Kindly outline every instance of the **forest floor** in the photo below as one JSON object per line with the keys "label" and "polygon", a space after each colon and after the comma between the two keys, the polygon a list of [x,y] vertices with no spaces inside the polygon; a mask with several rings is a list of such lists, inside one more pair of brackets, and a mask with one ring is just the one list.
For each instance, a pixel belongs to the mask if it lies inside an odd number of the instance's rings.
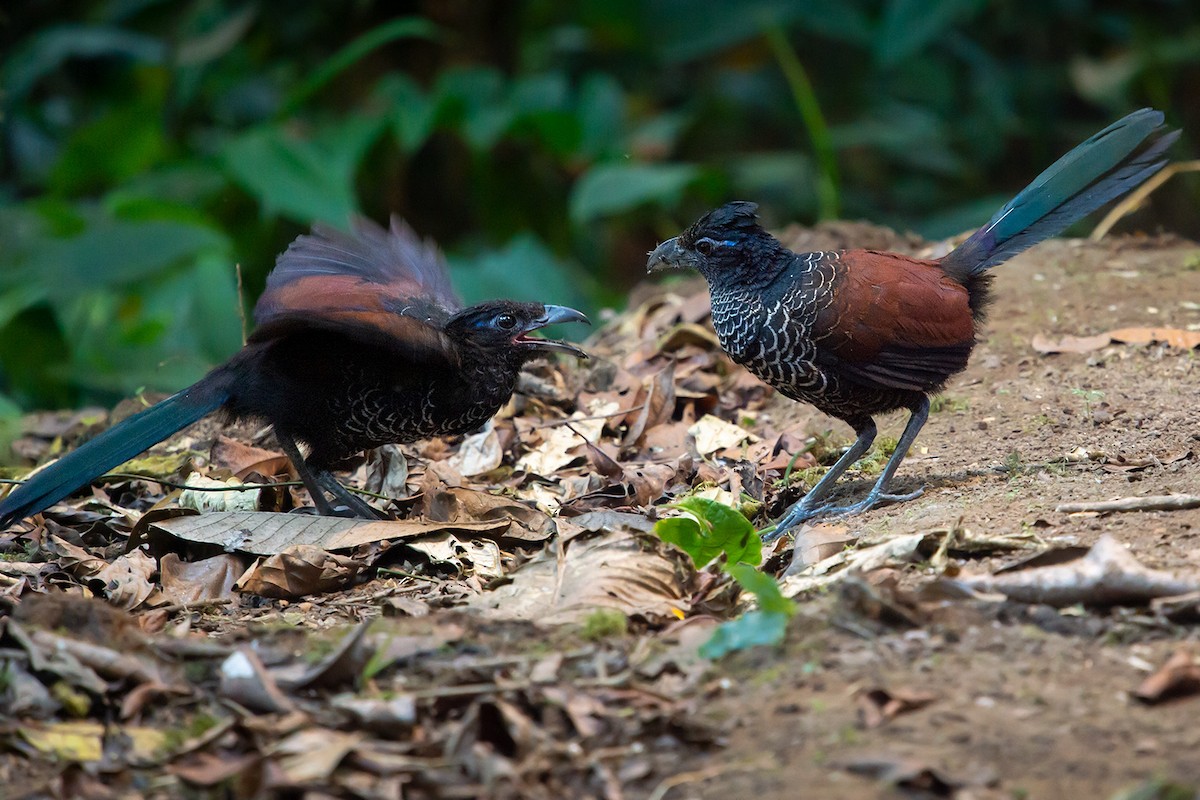
{"label": "forest floor", "polygon": [[[1,633],[0,794],[10,797],[268,796],[300,791],[339,797],[855,798],[868,797],[1048,798],[1193,797],[1200,789],[1198,601],[1180,593],[1200,584],[1200,508],[1105,513],[1056,510],[1065,503],[1200,493],[1200,368],[1193,348],[1161,343],[1200,331],[1200,246],[1172,238],[1050,241],[995,270],[994,306],[969,368],[950,382],[893,485],[902,491],[925,487],[919,499],[805,529],[800,558],[786,539],[768,548],[767,566],[798,604],[783,641],[708,660],[696,653],[716,625],[746,608],[715,568],[699,571],[648,531],[669,503],[696,489],[733,502],[743,494],[764,502],[755,523],[763,526],[801,492],[782,483],[797,448],[826,461],[852,438],[847,426],[765,390],[713,348],[702,285],[690,280],[635,292],[630,312],[609,320],[595,338],[593,362],[535,369],[518,400],[483,436],[405,449],[406,458],[367,461],[351,478],[393,496],[408,523],[326,524],[314,516],[274,515],[261,536],[254,513],[210,505],[211,515],[177,516],[178,495],[154,480],[111,481],[59,510],[1,535],[0,587],[11,609]],[[267,432],[204,422],[154,451],[163,475],[287,477]],[[862,246],[936,254],[934,246],[864,225],[843,224],[783,232],[793,250]],[[79,415],[37,415],[16,451],[33,459],[84,434],[93,420]],[[1108,572],[1135,594],[1116,603],[1072,557],[1113,540],[1123,555]],[[257,496],[257,509],[288,510],[304,494],[275,488]],[[869,465],[846,478],[838,496],[854,499],[871,485]],[[897,437],[905,419],[887,417],[880,433]]]}

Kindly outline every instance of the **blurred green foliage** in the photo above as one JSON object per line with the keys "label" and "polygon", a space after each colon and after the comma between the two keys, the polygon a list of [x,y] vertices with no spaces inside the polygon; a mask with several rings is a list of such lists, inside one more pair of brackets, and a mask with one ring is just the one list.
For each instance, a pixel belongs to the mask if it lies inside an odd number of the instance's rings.
{"label": "blurred green foliage", "polygon": [[[771,224],[838,214],[944,236],[978,223],[1062,151],[1133,107],[1155,104],[1187,130],[1176,156],[1193,154],[1200,123],[1200,9],[1190,0],[1131,3],[1051,0],[1036,4],[974,0],[584,0],[292,4],[224,0],[24,0],[0,10],[0,411],[112,401],[139,388],[179,389],[240,346],[243,319],[278,251],[316,219],[345,225],[352,214],[401,215],[445,247],[466,300],[502,295],[592,307],[618,303],[641,274],[646,250],[712,205],[734,198],[759,200]],[[1196,184],[1182,180],[1155,196],[1155,216],[1195,235]],[[245,271],[241,296],[235,264]]]}

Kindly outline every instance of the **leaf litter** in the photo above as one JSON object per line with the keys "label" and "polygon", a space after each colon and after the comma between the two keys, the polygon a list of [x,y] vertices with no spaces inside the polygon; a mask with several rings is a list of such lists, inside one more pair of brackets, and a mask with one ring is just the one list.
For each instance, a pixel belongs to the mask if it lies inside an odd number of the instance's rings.
{"label": "leaf litter", "polygon": [[[681,284],[612,319],[590,342],[591,365],[533,364],[512,403],[486,428],[467,437],[379,449],[349,473],[348,482],[389,499],[375,501],[396,520],[333,520],[293,512],[307,498],[265,430],[187,431],[126,468],[143,476],[117,478],[1,537],[0,594],[10,611],[0,620],[5,704],[16,723],[0,725],[9,771],[40,764],[25,790],[51,785],[98,789],[152,773],[159,787],[141,795],[171,797],[186,787],[235,787],[243,795],[299,790],[354,796],[462,797],[658,796],[689,780],[706,780],[739,767],[703,766],[730,733],[703,709],[728,689],[721,672],[762,645],[791,650],[798,631],[817,625],[861,641],[929,635],[950,613],[1003,614],[1015,604],[1104,609],[1122,603],[1157,621],[1200,619],[1200,587],[1190,569],[1149,570],[1111,536],[1084,551],[1054,541],[1054,522],[1012,533],[954,525],[864,529],[858,520],[834,520],[805,527],[764,551],[739,509],[762,527],[802,494],[809,471],[837,457],[796,406],[781,406],[722,353],[706,324],[707,301],[695,284]],[[829,761],[836,768],[940,795],[993,785],[991,773],[946,769],[934,762],[877,752]],[[851,692],[851,715],[867,732],[944,710],[944,687],[912,681],[870,680]],[[1136,455],[1083,443],[1101,455],[1068,462],[1132,477],[1192,459],[1187,448]],[[1195,693],[1195,660],[1182,654],[1130,695],[1148,704]],[[1168,331],[1130,332],[1114,328],[1101,348],[1116,342],[1183,342]],[[1021,556],[1060,552],[1060,563],[1004,570]],[[728,511],[729,536],[715,543],[703,527]],[[1143,508],[1188,508],[1177,501]],[[38,458],[37,440],[21,446]],[[822,659],[801,660],[819,672]]]}

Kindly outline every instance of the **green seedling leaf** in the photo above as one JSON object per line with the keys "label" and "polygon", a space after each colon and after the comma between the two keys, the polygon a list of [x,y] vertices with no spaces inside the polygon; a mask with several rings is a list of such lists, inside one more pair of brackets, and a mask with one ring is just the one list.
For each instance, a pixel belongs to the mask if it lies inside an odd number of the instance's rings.
{"label": "green seedling leaf", "polygon": [[726,566],[726,572],[738,582],[741,587],[756,597],[760,610],[772,613],[780,613],[790,617],[795,611],[795,602],[783,595],[774,577],[747,563],[737,563]]}
{"label": "green seedling leaf", "polygon": [[753,610],[737,619],[725,622],[718,626],[712,637],[699,648],[699,653],[703,658],[716,659],[727,654],[759,645],[772,645],[782,641],[785,635],[788,615],[782,613]]}
{"label": "green seedling leaf", "polygon": [[743,562],[754,567],[762,562],[761,542],[752,523],[737,510],[713,500],[691,496],[672,506],[683,511],[688,515],[657,521],[654,531],[661,539],[682,549],[691,557],[697,568],[702,568],[724,553],[728,564],[733,565]]}
{"label": "green seedling leaf", "polygon": [[759,605],[758,609],[748,612],[741,617],[721,624],[709,641],[702,645],[699,651],[702,657],[716,659],[728,653],[759,645],[771,645],[780,643],[785,636],[787,621],[795,612],[795,603],[782,595],[777,582],[773,577],[746,563],[735,563],[727,566],[726,571],[745,590],[755,595]]}

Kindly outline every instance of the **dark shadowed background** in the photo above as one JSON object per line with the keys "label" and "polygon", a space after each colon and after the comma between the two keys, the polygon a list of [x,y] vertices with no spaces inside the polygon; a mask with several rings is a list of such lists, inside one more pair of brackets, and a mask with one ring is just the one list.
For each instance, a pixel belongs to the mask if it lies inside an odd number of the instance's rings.
{"label": "dark shadowed background", "polygon": [[[29,0],[4,4],[0,18],[0,420],[20,410],[110,402],[141,389],[179,389],[240,347],[243,310],[251,306],[278,251],[317,219],[344,226],[352,214],[402,215],[446,249],[459,291],[469,300],[501,295],[595,308],[621,305],[626,290],[642,276],[646,251],[707,208],[729,199],[756,200],[769,224],[857,217],[937,237],[976,226],[1057,156],[1130,109],[1153,104],[1185,131],[1174,157],[1195,158],[1200,140],[1200,5],[1190,0],[994,2],[979,0],[651,0],[280,3],[234,0]],[[1200,235],[1200,176],[1172,179],[1124,227]]]}

